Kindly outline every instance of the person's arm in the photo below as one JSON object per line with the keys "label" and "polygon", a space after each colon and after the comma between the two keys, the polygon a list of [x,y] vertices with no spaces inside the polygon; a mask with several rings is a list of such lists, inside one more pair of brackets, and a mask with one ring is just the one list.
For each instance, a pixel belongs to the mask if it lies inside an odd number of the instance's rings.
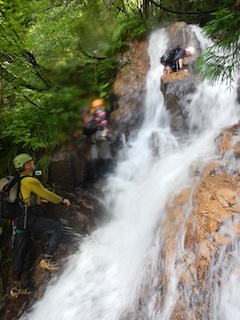
{"label": "person's arm", "polygon": [[45,199],[46,200],[55,204],[63,203],[67,205],[68,206],[71,204],[69,200],[67,199],[65,199],[58,195],[50,191],[43,186],[39,180],[33,177],[28,177],[30,178],[23,179],[22,182],[22,186],[26,185],[30,190],[30,192],[32,192],[41,198]]}
{"label": "person's arm", "polygon": [[175,60],[178,60],[178,64],[180,70],[181,69],[183,68],[183,59],[185,58],[186,54],[186,53],[185,49],[181,48],[178,52],[175,57]]}
{"label": "person's arm", "polygon": [[183,60],[181,57],[178,61],[179,67],[179,69],[182,69],[183,67]]}
{"label": "person's arm", "polygon": [[175,54],[174,59],[175,60],[183,59],[185,57],[186,53],[185,49],[181,48],[180,48],[178,52]]}

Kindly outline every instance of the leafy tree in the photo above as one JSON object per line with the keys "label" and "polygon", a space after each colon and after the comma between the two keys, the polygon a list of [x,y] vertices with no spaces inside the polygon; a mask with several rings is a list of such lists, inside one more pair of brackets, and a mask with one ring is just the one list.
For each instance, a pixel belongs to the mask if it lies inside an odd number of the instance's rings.
{"label": "leafy tree", "polygon": [[[1,75],[1,132],[1,147],[5,152],[9,145],[16,145],[15,152],[19,149],[50,152],[60,143],[69,138],[71,133],[69,129],[73,130],[80,126],[79,111],[89,97],[99,94],[98,87],[105,89],[110,83],[110,79],[105,75],[109,72],[113,75],[113,69],[116,63],[111,59],[106,63],[107,49],[103,37],[105,31],[98,27],[99,43],[95,48],[96,54],[87,44],[83,50],[79,30],[79,21],[82,17],[85,7],[78,1],[59,2],[51,1],[33,1],[28,8],[29,1],[20,1],[14,1],[10,3],[3,1],[1,5],[1,34],[4,40],[0,47]],[[108,84],[100,86],[101,81]],[[109,70],[104,74],[103,70],[109,69]],[[72,126],[68,126],[71,121]]]}
{"label": "leafy tree", "polygon": [[[90,102],[92,98],[99,96],[107,100],[111,90],[118,68],[118,53],[125,49],[132,38],[140,38],[148,33],[160,23],[163,25],[180,19],[189,22],[206,21],[219,4],[217,0],[210,2],[206,0],[197,1],[187,0],[181,0],[176,3],[168,0],[134,0],[130,1],[122,0],[84,0],[44,0],[40,1],[34,0],[0,0],[0,35],[2,40],[0,46],[0,148],[4,153],[4,159],[0,159],[0,163],[13,156],[21,149],[33,151],[41,155],[51,155],[52,150],[71,137],[72,132],[81,126],[81,109]],[[229,5],[232,0],[222,0],[221,7]],[[9,169],[9,163],[7,167],[1,166],[2,171]]]}
{"label": "leafy tree", "polygon": [[[80,109],[88,103],[92,98],[98,95],[107,99],[117,71],[117,61],[115,52],[123,47],[125,43],[121,41],[123,17],[133,13],[130,6],[124,7],[125,13],[119,9],[123,2],[114,4],[110,1],[84,1],[72,0],[62,2],[45,0],[41,1],[15,0],[10,2],[3,0],[0,4],[0,15],[1,25],[0,34],[4,41],[0,45],[1,107],[1,141],[0,148],[6,152],[11,144],[15,147],[15,153],[20,149],[51,153],[57,145],[70,137],[71,131],[80,126]],[[74,125],[69,127],[69,122]]]}
{"label": "leafy tree", "polygon": [[212,46],[206,50],[199,61],[198,66],[202,73],[203,78],[207,78],[213,83],[217,81],[227,81],[230,85],[236,74],[238,74],[240,66],[240,10],[239,12],[240,3],[239,0],[233,8],[225,8],[220,10],[213,14],[214,18],[206,25],[205,30],[206,34],[211,38],[214,38],[214,42]]}

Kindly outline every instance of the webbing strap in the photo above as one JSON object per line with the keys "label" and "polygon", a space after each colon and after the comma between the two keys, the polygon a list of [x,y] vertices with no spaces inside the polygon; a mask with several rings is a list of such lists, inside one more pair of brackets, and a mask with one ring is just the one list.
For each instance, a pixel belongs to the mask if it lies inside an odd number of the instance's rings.
{"label": "webbing strap", "polygon": [[27,232],[25,231],[27,230],[17,229],[15,230],[16,234],[19,234]]}
{"label": "webbing strap", "polygon": [[24,229],[26,229],[27,225],[27,205],[25,205],[24,212]]}
{"label": "webbing strap", "polygon": [[[28,205],[24,204],[24,224],[23,226],[25,230],[27,226],[27,206]],[[27,177],[30,177],[28,175],[20,177],[19,190],[20,197],[23,203],[24,203],[23,201],[23,197],[21,191],[21,180]]]}

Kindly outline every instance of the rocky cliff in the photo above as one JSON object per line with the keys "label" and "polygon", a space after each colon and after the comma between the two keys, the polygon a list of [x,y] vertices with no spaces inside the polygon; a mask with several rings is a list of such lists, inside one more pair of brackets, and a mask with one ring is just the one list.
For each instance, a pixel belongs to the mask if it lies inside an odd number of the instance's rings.
{"label": "rocky cliff", "polygon": [[[168,215],[164,223],[164,237],[160,259],[164,259],[163,265],[173,266],[179,273],[179,282],[176,286],[178,298],[170,319],[211,319],[212,306],[212,299],[216,298],[213,293],[221,283],[222,268],[224,264],[221,255],[224,255],[224,260],[229,262],[234,259],[232,252],[234,244],[240,235],[239,215],[240,209],[240,203],[239,184],[240,180],[239,161],[240,144],[239,143],[240,123],[225,129],[216,137],[216,151],[215,158],[204,163],[197,163],[192,169],[192,176],[194,188],[191,186],[187,186],[177,194],[173,195],[169,200],[167,208]],[[167,285],[170,276],[169,269],[159,268],[159,287],[163,289],[159,295],[159,301],[163,301],[166,295]],[[176,249],[178,244],[183,238],[183,246],[181,252]],[[191,292],[190,302],[187,298],[186,292]],[[205,305],[198,301],[206,301]],[[160,302],[156,307],[161,308]]]}

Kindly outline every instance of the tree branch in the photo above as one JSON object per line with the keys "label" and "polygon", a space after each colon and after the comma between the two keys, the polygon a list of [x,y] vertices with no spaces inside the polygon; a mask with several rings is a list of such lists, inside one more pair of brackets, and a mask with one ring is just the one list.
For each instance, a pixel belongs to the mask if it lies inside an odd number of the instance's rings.
{"label": "tree branch", "polygon": [[[28,89],[40,92],[43,91],[44,91],[44,89],[40,89],[36,87],[29,85],[23,81],[22,81],[16,76],[8,72],[2,64],[0,62],[0,67],[2,68],[2,74],[1,72],[0,76],[8,82],[12,84],[16,81],[16,83],[17,81],[19,86],[22,86]],[[16,86],[14,85],[13,86],[16,90]],[[5,72],[5,76],[3,73],[3,72]]]}
{"label": "tree branch", "polygon": [[83,50],[83,49],[80,45],[79,48],[84,55],[88,58],[94,59],[97,60],[104,60],[108,57],[97,57],[96,55],[92,55]]}
{"label": "tree branch", "polygon": [[[149,0],[150,2],[164,11],[165,11],[176,14],[181,14],[185,15],[188,14],[193,15],[204,14],[211,13],[215,12],[219,10],[219,8],[206,11],[197,11],[193,12],[189,11],[179,12],[181,11],[175,11],[162,6],[163,5],[161,5],[157,3],[153,0]],[[234,2],[230,4],[223,7],[221,8],[225,8],[230,7],[235,4],[235,0]]]}
{"label": "tree branch", "polygon": [[41,72],[39,70],[39,66],[33,54],[30,52],[26,50],[24,50],[23,54],[22,54],[25,59],[31,64],[35,71],[37,76],[42,80],[45,85],[46,85],[47,89],[50,89],[51,87],[51,83],[47,77]]}
{"label": "tree branch", "polygon": [[25,95],[23,95],[24,98],[33,105],[39,109],[43,109],[42,110],[44,109],[39,106]]}

